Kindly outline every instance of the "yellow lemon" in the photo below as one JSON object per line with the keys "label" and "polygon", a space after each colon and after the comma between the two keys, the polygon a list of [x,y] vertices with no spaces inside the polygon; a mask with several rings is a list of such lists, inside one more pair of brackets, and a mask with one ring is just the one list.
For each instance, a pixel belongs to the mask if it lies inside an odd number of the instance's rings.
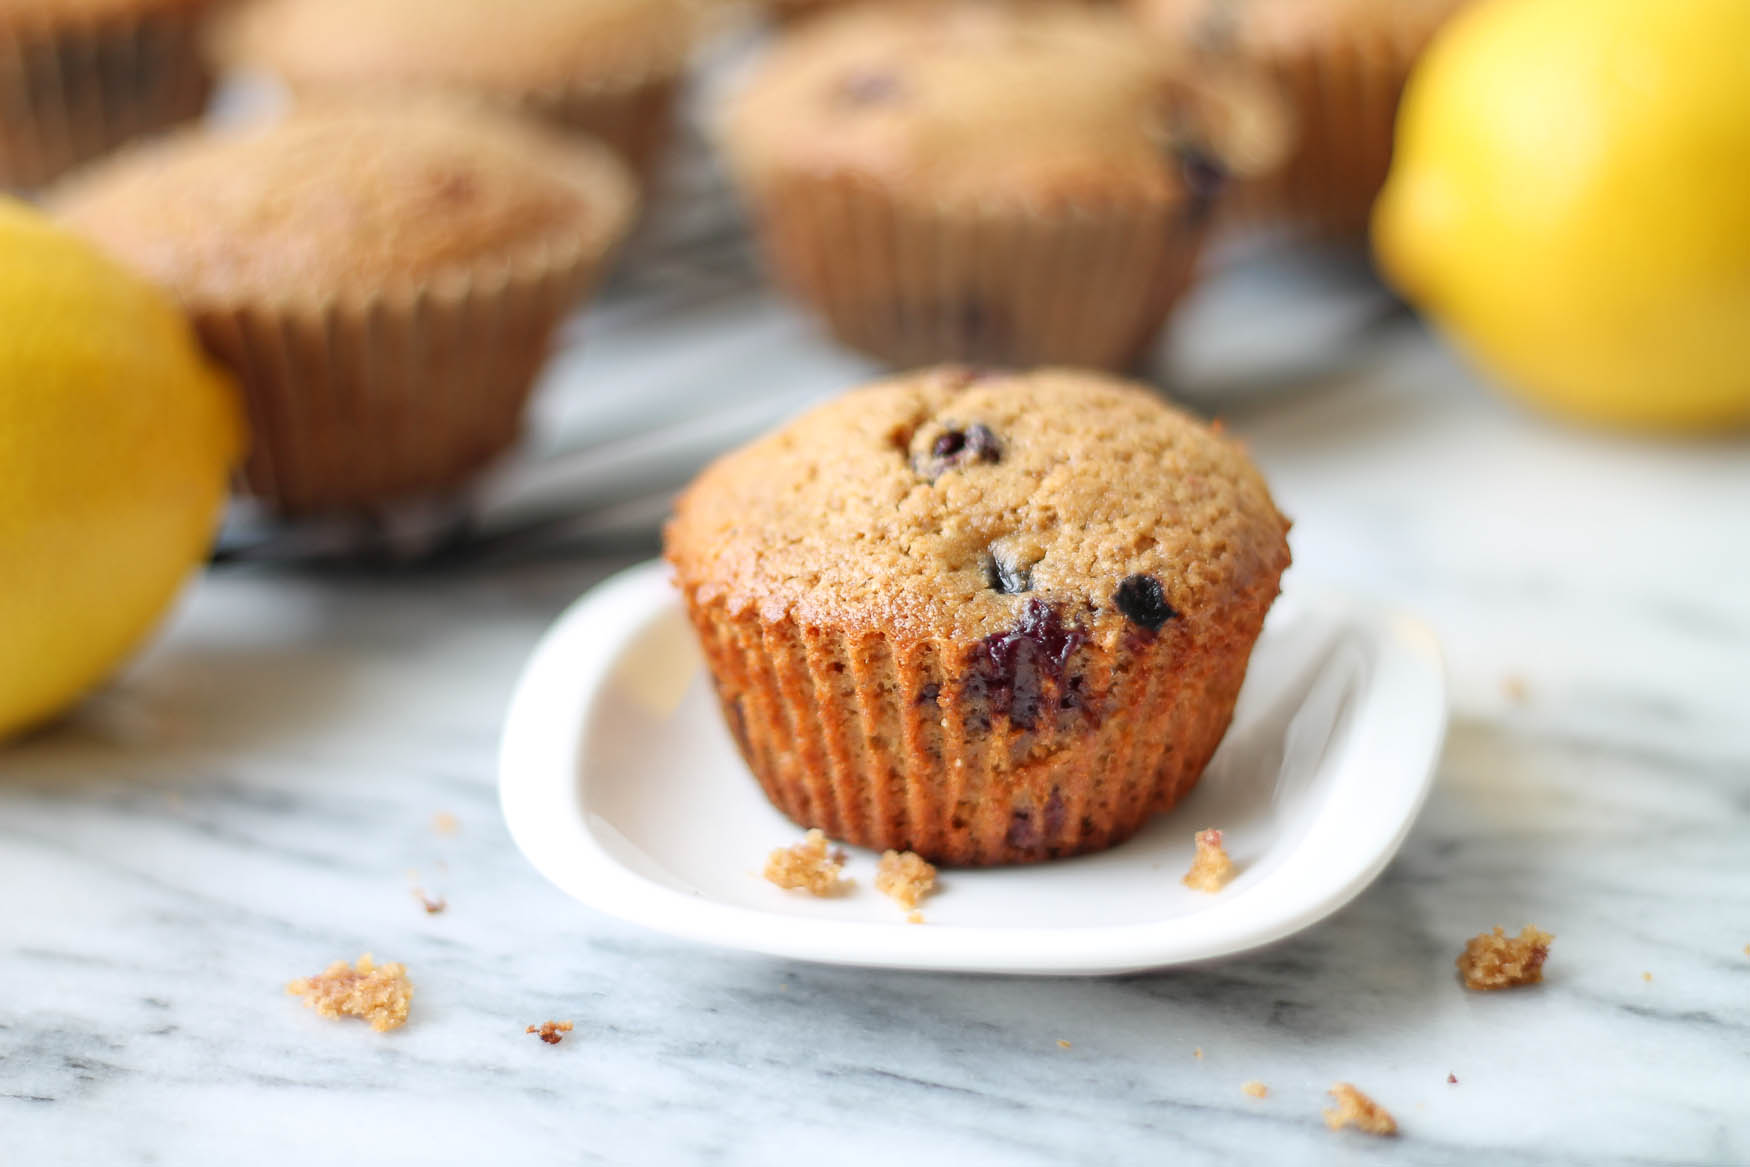
{"label": "yellow lemon", "polygon": [[1374,211],[1374,245],[1387,276],[1486,370],[1544,408],[1607,424],[1660,429],[1711,429],[1750,422],[1750,0],[1483,0],[1451,24],[1418,68],[1405,97],[1391,177]]}
{"label": "yellow lemon", "polygon": [[0,738],[54,715],[107,675],[152,628],[210,543],[243,434],[235,392],[204,360],[186,321],[162,295],[23,205],[0,198]]}

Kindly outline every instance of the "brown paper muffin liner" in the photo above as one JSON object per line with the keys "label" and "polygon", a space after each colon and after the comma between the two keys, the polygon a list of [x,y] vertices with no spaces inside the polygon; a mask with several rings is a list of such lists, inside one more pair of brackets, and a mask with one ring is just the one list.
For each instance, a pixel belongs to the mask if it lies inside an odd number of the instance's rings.
{"label": "brown paper muffin liner", "polygon": [[1296,118],[1298,138],[1280,168],[1263,177],[1235,184],[1223,215],[1235,222],[1287,221],[1319,234],[1339,235],[1360,234],[1366,231],[1372,206],[1387,177],[1392,156],[1398,106],[1410,72],[1441,23],[1431,18],[1426,25],[1359,28],[1304,57],[1257,61],[1258,71],[1277,87]]}
{"label": "brown paper muffin liner", "polygon": [[719,600],[703,603],[680,581],[727,723],[744,759],[773,803],[799,825],[872,850],[912,850],[934,862],[951,865],[1018,864],[1087,853],[1119,844],[1192,789],[1227,728],[1255,639],[1276,589],[1239,597],[1223,617],[1194,632],[1179,620],[1155,635],[1128,628],[1111,647],[1083,644],[1059,673],[1028,656],[1016,667],[997,665],[985,642],[957,646],[926,642],[900,643],[878,632],[851,633],[762,618],[757,609],[732,612]]}
{"label": "brown paper muffin liner", "polygon": [[1022,367],[1055,364],[1120,370],[1134,364],[1156,335],[1174,304],[1188,286],[1206,234],[1206,213],[1186,201],[1055,208],[1037,211],[990,208],[964,213],[907,205],[874,184],[845,177],[778,178],[752,192],[753,211],[772,269],[792,293],[817,311],[836,338],[900,368],[950,361]]}
{"label": "brown paper muffin liner", "polygon": [[59,18],[52,27],[0,29],[0,187],[33,188],[131,139],[197,117],[205,108],[212,80],[203,63],[200,28],[209,6],[202,4],[177,4],[91,19]]}
{"label": "brown paper muffin liner", "polygon": [[518,108],[557,125],[580,131],[608,145],[626,160],[642,184],[648,186],[654,178],[673,132],[680,85],[679,73],[653,73],[631,81],[612,85],[578,86],[560,91],[540,91],[515,103]]}
{"label": "brown paper muffin liner", "polygon": [[380,297],[361,303],[221,307],[192,305],[189,312],[206,347],[240,380],[254,440],[240,477],[243,489],[288,516],[365,508],[453,488],[517,440],[527,397],[547,354],[551,335],[606,262],[598,247],[549,251],[515,265],[439,283],[402,297]]}

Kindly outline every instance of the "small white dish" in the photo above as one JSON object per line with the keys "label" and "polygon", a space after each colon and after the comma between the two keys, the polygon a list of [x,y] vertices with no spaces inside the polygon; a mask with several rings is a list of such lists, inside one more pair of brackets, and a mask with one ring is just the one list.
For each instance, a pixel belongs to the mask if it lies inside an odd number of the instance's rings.
{"label": "small white dish", "polygon": [[[919,927],[873,886],[874,855],[852,848],[846,872],[857,884],[847,896],[824,900],[778,889],[759,875],[769,849],[799,840],[801,831],[769,805],[730,741],[665,564],[651,562],[605,581],[573,605],[546,635],[526,667],[508,712],[500,753],[500,799],[510,832],[527,859],[559,888],[593,908],[676,936],[790,958],[862,966],[1031,974],[1107,974],[1207,960],[1267,944],[1313,924],[1349,901],[1377,876],[1405,838],[1430,786],[1446,722],[1444,675],[1435,639],[1425,625],[1348,599],[1284,597],[1270,613],[1227,737],[1192,796],[1127,843],[1101,854],[1022,867],[944,871]],[[1182,887],[1197,828],[1222,827],[1239,874],[1213,896]]]}

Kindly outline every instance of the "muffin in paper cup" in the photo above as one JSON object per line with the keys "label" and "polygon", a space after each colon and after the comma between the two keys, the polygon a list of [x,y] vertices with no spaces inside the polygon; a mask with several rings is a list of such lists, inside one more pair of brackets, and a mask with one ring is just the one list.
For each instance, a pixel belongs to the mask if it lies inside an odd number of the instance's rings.
{"label": "muffin in paper cup", "polygon": [[131,150],[67,181],[49,199],[56,216],[178,296],[211,353],[234,372],[242,387],[255,440],[241,477],[246,491],[286,515],[357,510],[452,490],[516,440],[526,400],[560,321],[590,288],[634,216],[635,183],[621,160],[603,147],[546,132],[517,118],[472,105],[423,101],[307,107],[272,125],[227,133],[187,132]]}
{"label": "muffin in paper cup", "polygon": [[302,97],[386,91],[459,93],[515,109],[594,136],[617,150],[641,177],[649,178],[670,136],[679,86],[701,19],[696,0],[257,0],[219,23],[212,38],[213,55],[227,67],[274,75]]}
{"label": "muffin in paper cup", "polygon": [[211,84],[201,51],[201,27],[212,5],[204,0],[5,0],[0,3],[0,188],[31,188],[139,136],[197,117],[205,108]]}
{"label": "muffin in paper cup", "polygon": [[1236,222],[1286,222],[1326,235],[1364,234],[1371,208],[1390,168],[1397,108],[1411,69],[1440,28],[1470,0],[1127,0],[1135,18],[1174,60],[1188,50],[1227,66],[1251,70],[1274,85],[1295,119],[1294,142],[1279,168],[1235,187],[1229,209]]}
{"label": "muffin in paper cup", "polygon": [[1192,275],[1228,161],[1201,87],[1163,66],[1119,15],[1080,7],[962,3],[860,6],[824,14],[784,37],[729,108],[723,132],[730,160],[778,280],[819,314],[839,340],[901,367],[948,360],[1019,366],[1046,363],[1121,369],[1150,345]]}
{"label": "muffin in paper cup", "polygon": [[1058,370],[1004,376],[948,366],[915,373],[849,393],[712,465],[680,497],[664,543],[733,739],[770,800],[800,825],[870,849],[911,850],[938,864],[1022,864],[1094,851],[1120,843],[1191,790],[1227,728],[1254,643],[1289,561],[1286,527],[1261,478],[1237,447],[1139,388],[1095,373]]}

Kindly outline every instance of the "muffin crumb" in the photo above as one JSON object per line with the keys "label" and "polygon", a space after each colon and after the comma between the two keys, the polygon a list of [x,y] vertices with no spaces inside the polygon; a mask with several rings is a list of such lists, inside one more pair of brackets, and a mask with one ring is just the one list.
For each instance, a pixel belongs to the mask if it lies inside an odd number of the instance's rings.
{"label": "muffin crumb", "polygon": [[1649,971],[1644,971],[1642,974],[1643,981],[1649,983],[1653,981],[1653,974]]}
{"label": "muffin crumb", "polygon": [[1351,1126],[1365,1133],[1378,1136],[1395,1136],[1398,1132],[1397,1124],[1391,1115],[1376,1102],[1349,1083],[1337,1083],[1327,1092],[1337,1100],[1337,1107],[1323,1111],[1327,1127],[1334,1131]]}
{"label": "muffin crumb", "polygon": [[912,851],[901,852],[889,850],[883,853],[878,863],[875,881],[876,889],[892,899],[903,908],[914,912],[922,898],[934,889],[937,868]]}
{"label": "muffin crumb", "polygon": [[460,828],[460,821],[455,815],[448,812],[438,812],[433,816],[431,826],[434,832],[441,835],[454,835],[458,833]]}
{"label": "muffin crumb", "polygon": [[1448,1084],[1458,1084],[1458,1080],[1454,1074],[1449,1073],[1446,1080]]}
{"label": "muffin crumb", "polygon": [[810,829],[801,843],[775,849],[770,853],[764,871],[764,879],[786,890],[803,890],[816,897],[832,897],[841,894],[851,883],[840,876],[843,863],[842,852],[837,855],[828,854],[828,839],[820,829]]}
{"label": "muffin crumb", "polygon": [[1249,1096],[1256,1099],[1262,1099],[1268,1096],[1269,1090],[1267,1085],[1257,1080],[1250,1080],[1242,1084],[1242,1091]]}
{"label": "muffin crumb", "polygon": [[1202,1060],[1204,1056],[1201,1046],[1193,1048],[1193,1057],[1198,1060]]}
{"label": "muffin crumb", "polygon": [[906,921],[909,924],[921,924],[925,923],[925,918],[922,912],[918,911],[912,911],[907,914]]}
{"label": "muffin crumb", "polygon": [[287,993],[304,998],[306,1005],[325,1018],[354,1016],[367,1020],[375,1031],[382,1032],[402,1026],[408,1018],[413,986],[407,977],[404,965],[397,963],[376,964],[371,954],[366,953],[351,967],[344,961],[335,961],[321,974],[292,981],[287,986]]}
{"label": "muffin crumb", "polygon": [[416,886],[412,893],[415,899],[419,901],[427,914],[432,915],[442,913],[447,907],[447,900],[441,896],[434,898],[428,896],[422,888]]}
{"label": "muffin crumb", "polygon": [[1063,1049],[1068,1049],[1072,1048],[1072,1044],[1069,1040],[1063,1039],[1057,1039],[1057,1045]]}
{"label": "muffin crumb", "polygon": [[1493,927],[1493,932],[1480,934],[1470,939],[1456,962],[1465,987],[1474,990],[1493,990],[1537,983],[1542,980],[1542,971],[1553,936],[1527,924],[1516,938],[1507,937],[1500,926]]}
{"label": "muffin crumb", "polygon": [[1529,687],[1524,677],[1517,674],[1513,674],[1504,678],[1502,684],[1504,694],[1508,700],[1515,704],[1524,704],[1529,698]]}
{"label": "muffin crumb", "polygon": [[529,1024],[524,1033],[538,1035],[541,1041],[547,1044],[559,1044],[563,1039],[563,1034],[571,1032],[574,1028],[574,1023],[568,1020],[564,1021],[547,1020],[538,1026]]}
{"label": "muffin crumb", "polygon": [[1182,880],[1184,885],[1194,890],[1212,894],[1220,891],[1233,878],[1233,864],[1223,845],[1223,837],[1220,829],[1210,828],[1197,832],[1194,836],[1196,849],[1192,865]]}

